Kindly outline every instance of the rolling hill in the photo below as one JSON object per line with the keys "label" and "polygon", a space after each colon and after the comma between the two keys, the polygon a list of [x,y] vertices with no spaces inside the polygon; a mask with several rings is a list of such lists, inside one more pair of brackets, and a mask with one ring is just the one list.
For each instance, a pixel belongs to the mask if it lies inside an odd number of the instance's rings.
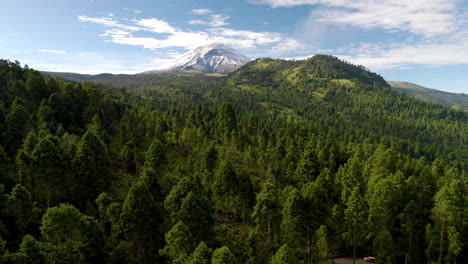
{"label": "rolling hill", "polygon": [[429,88],[424,87],[413,83],[408,82],[394,81],[388,81],[391,88],[398,92],[403,93],[411,97],[422,100],[428,102],[439,104],[451,108],[456,109],[460,109],[468,111],[468,94],[458,93],[451,93]]}

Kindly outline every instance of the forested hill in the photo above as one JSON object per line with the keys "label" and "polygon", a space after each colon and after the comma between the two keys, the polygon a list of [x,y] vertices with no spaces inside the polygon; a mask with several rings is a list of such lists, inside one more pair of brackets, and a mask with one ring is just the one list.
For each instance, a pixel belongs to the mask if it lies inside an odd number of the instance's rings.
{"label": "forested hill", "polygon": [[331,133],[348,141],[361,142],[367,139],[377,143],[395,144],[401,151],[418,157],[424,155],[433,159],[435,155],[455,150],[467,158],[466,135],[462,131],[467,131],[468,117],[464,112],[451,110],[441,106],[426,103],[394,92],[382,77],[363,68],[348,63],[331,56],[318,55],[304,61],[296,61],[261,59],[253,61],[227,77],[220,86],[213,89],[209,92],[214,101],[221,99],[231,101],[238,111],[254,112],[262,116],[262,121],[272,117],[295,124],[300,123],[318,135],[324,136]]}
{"label": "forested hill", "polygon": [[0,61],[0,263],[259,263],[313,263],[338,257],[374,255],[379,263],[403,263],[406,255],[409,263],[454,262],[462,263],[468,256],[468,191],[467,180],[468,158],[468,114],[416,100],[392,91],[380,76],[331,56],[317,56],[305,61],[258,59],[220,80],[172,75],[163,82],[137,90],[105,89],[88,82],[67,82],[21,66],[18,62]]}
{"label": "forested hill", "polygon": [[217,81],[225,75],[216,73],[211,74],[195,71],[186,70],[188,71],[174,72],[163,72],[148,74],[112,74],[106,73],[93,75],[62,72],[43,72],[43,74],[60,78],[64,80],[79,82],[91,82],[102,88],[110,89],[118,91],[122,89],[132,93],[139,93],[146,88],[152,87],[183,86],[196,86],[194,87]]}
{"label": "forested hill", "polygon": [[424,101],[439,104],[451,108],[457,109],[461,109],[468,112],[468,94],[456,93],[451,93],[438,90],[434,89],[427,88],[419,85],[407,82],[393,81],[388,81],[389,85],[396,91],[407,95]]}

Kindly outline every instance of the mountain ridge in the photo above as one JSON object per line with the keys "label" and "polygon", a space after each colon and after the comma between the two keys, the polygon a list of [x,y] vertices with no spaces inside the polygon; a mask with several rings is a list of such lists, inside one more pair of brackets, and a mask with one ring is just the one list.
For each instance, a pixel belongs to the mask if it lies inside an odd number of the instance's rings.
{"label": "mountain ridge", "polygon": [[148,71],[142,73],[145,74],[162,72],[166,71],[175,72],[187,70],[195,70],[207,73],[219,73],[224,74],[231,73],[250,61],[248,57],[240,53],[230,46],[220,43],[214,43],[207,45],[198,47],[186,53],[177,59],[166,69]]}
{"label": "mountain ridge", "polygon": [[425,87],[414,83],[401,81],[387,81],[391,88],[396,91],[407,95],[414,98],[428,102],[442,105],[446,107],[456,109],[460,109],[468,111],[468,94],[460,93],[452,93],[430,88]]}

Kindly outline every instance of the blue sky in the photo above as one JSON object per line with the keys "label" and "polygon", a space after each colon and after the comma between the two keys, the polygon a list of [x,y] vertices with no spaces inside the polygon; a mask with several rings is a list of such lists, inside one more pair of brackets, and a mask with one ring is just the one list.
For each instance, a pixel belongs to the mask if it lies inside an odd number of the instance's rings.
{"label": "blue sky", "polygon": [[181,0],[124,1],[120,0],[0,0],[0,58],[20,61],[35,69],[49,71],[64,71],[95,74],[103,72],[118,73],[134,73],[161,68],[192,48],[214,42],[222,42],[230,45],[249,57],[304,58],[317,54],[332,54],[375,71],[388,80],[410,81],[427,87],[453,92],[468,93],[468,2],[461,0],[249,0],[199,0],[195,1]]}

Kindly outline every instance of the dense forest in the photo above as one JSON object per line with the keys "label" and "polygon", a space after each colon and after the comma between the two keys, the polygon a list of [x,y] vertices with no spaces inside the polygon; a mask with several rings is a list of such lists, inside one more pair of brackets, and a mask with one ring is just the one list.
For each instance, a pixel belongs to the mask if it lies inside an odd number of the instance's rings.
{"label": "dense forest", "polygon": [[318,55],[304,61],[258,59],[225,77],[168,75],[161,77],[140,77],[149,82],[145,87],[137,89],[88,82],[68,81],[46,75],[15,62],[0,59],[0,263],[175,263],[179,264],[264,263],[328,263],[339,257],[375,256],[378,263],[463,263],[468,257],[468,113],[420,101],[392,91],[384,79],[362,67],[350,64],[331,56]]}
{"label": "dense forest", "polygon": [[412,83],[397,81],[390,81],[388,82],[392,89],[399,92],[404,93],[409,96],[428,102],[436,103],[450,108],[459,109],[466,111],[468,111],[468,94],[462,93],[451,93],[428,88],[418,85]]}

